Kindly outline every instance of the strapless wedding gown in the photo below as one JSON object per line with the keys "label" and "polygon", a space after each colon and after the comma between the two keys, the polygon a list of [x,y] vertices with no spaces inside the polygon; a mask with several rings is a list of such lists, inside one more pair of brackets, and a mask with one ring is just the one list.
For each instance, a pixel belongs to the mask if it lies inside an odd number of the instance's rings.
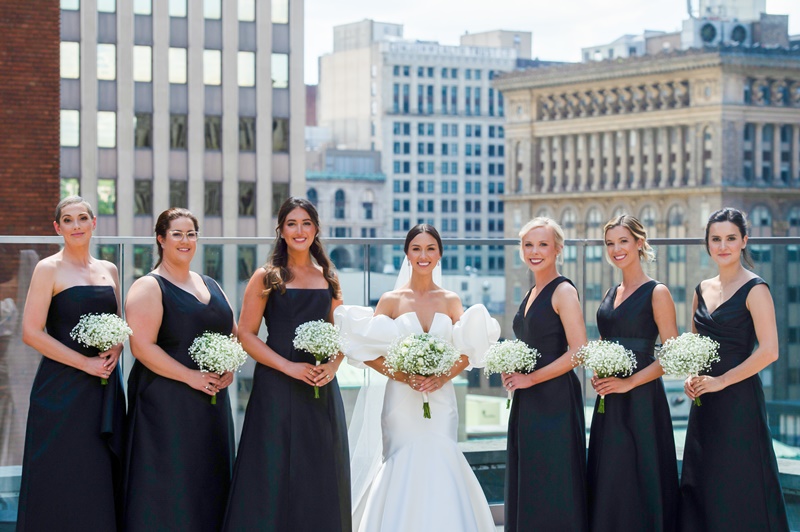
{"label": "strapless wedding gown", "polygon": [[[424,531],[493,532],[496,528],[484,493],[457,443],[458,417],[456,397],[452,381],[448,381],[441,389],[429,394],[431,419],[423,418],[422,395],[403,383],[391,380],[386,383],[380,420],[382,439],[382,459],[374,476],[368,478],[362,490],[354,484],[354,529],[363,532],[392,531]],[[424,332],[416,313],[405,313],[394,320],[386,316],[373,316],[372,309],[365,307],[341,306],[335,310],[335,321],[342,329],[346,343],[345,351],[351,363],[359,364],[385,355],[394,339]],[[481,304],[467,310],[455,326],[446,314],[436,313],[428,332],[454,344],[460,351],[468,356],[472,367],[483,367],[487,348],[499,338],[500,327]],[[365,419],[364,430],[369,430],[370,419]]]}

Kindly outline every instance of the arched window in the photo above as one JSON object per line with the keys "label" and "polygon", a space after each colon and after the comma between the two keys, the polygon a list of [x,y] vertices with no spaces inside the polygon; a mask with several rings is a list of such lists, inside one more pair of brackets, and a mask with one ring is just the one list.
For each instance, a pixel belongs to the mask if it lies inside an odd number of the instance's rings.
{"label": "arched window", "polygon": [[761,237],[772,236],[772,215],[768,208],[764,206],[755,206],[750,214],[750,230],[751,236]]}
{"label": "arched window", "polygon": [[575,225],[577,220],[577,216],[575,210],[571,208],[567,208],[562,214],[561,222],[560,224],[565,233],[572,232],[574,231]]}
{"label": "arched window", "polygon": [[334,209],[334,219],[345,219],[345,194],[343,190],[340,189],[335,192]]}
{"label": "arched window", "polygon": [[307,191],[307,199],[316,207],[318,207],[318,194],[315,188],[309,188]]}
{"label": "arched window", "polygon": [[603,238],[602,230],[603,222],[604,222],[602,214],[598,208],[593,207],[587,212],[586,223],[586,238],[596,238],[600,239]]}
{"label": "arched window", "polygon": [[685,209],[680,205],[674,205],[669,209],[667,217],[667,236],[670,238],[681,238],[685,237]]}
{"label": "arched window", "polygon": [[800,207],[796,206],[791,208],[788,216],[789,230],[789,236],[800,236]]}
{"label": "arched window", "polygon": [[706,185],[712,183],[712,167],[713,145],[713,135],[711,126],[706,126],[703,131],[703,144],[702,161],[703,165],[702,174],[702,184]]}
{"label": "arched window", "polygon": [[375,196],[372,190],[366,190],[362,197],[362,209],[363,219],[368,220],[372,220],[374,217],[373,213],[375,200],[374,198]]}
{"label": "arched window", "polygon": [[[576,212],[573,208],[569,207],[562,212],[560,224],[564,233],[566,239],[573,239],[577,237],[576,222],[577,224],[577,216]],[[577,247],[574,245],[567,245],[562,252],[565,263],[577,263]]]}
{"label": "arched window", "polygon": [[653,238],[656,237],[656,212],[653,207],[648,205],[644,207],[641,211],[639,218],[647,233],[649,238]]}

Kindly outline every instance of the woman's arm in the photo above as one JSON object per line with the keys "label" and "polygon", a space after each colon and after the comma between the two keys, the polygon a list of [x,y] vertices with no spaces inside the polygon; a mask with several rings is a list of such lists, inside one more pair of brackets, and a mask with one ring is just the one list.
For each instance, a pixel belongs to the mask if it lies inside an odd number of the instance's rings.
{"label": "woman's arm", "polygon": [[193,388],[213,396],[219,390],[219,376],[213,373],[205,373],[185,366],[166,353],[157,343],[158,333],[163,319],[163,310],[161,290],[156,279],[150,276],[145,276],[135,281],[129,290],[125,308],[128,323],[134,333],[130,338],[131,349],[134,356],[151,371],[163,377],[184,383]]}
{"label": "woman's arm", "polygon": [[[694,376],[688,376],[684,382],[684,392],[690,399],[694,400],[696,397],[696,390],[694,389],[693,380]],[[692,317],[694,316],[697,310],[698,306],[698,298],[696,290],[693,295],[692,310]],[[692,332],[697,334],[696,325],[693,318],[692,319]]]}
{"label": "woman's arm", "polygon": [[770,292],[766,285],[757,285],[751,289],[746,300],[746,304],[753,320],[758,343],[758,348],[740,364],[717,377],[702,375],[693,379],[693,386],[696,396],[700,396],[705,393],[717,392],[731,385],[742,381],[756,374],[778,359],[779,346],[774,304]]}
{"label": "woman's arm", "polygon": [[[344,355],[340,352],[338,356],[333,359],[314,367],[314,381],[316,386],[320,387],[329,383],[335,375],[344,359]],[[327,321],[332,324],[335,322],[333,318],[335,309],[344,303],[341,299],[333,299]]]}
{"label": "woman's arm", "polygon": [[[121,301],[119,277],[117,268],[113,263],[106,261],[101,261],[101,265],[106,268],[114,283],[114,289],[117,302],[117,315],[122,317],[123,311]],[[123,349],[123,344],[118,344],[107,351],[99,354],[99,356],[105,359],[104,367],[111,373],[117,365]]]}
{"label": "woman's arm", "polygon": [[57,265],[47,258],[38,263],[34,270],[27,295],[22,324],[22,341],[48,358],[98,377],[107,378],[111,370],[105,367],[106,359],[99,357],[88,357],[68,347],[51,336],[45,330],[47,318],[55,284]]}
{"label": "woman's arm", "polygon": [[314,386],[315,365],[301,362],[293,362],[279,355],[257,336],[269,297],[263,295],[266,271],[263,267],[256,270],[247,285],[244,296],[238,324],[238,337],[244,348],[253,359],[262,364],[277,370],[291,377]]}

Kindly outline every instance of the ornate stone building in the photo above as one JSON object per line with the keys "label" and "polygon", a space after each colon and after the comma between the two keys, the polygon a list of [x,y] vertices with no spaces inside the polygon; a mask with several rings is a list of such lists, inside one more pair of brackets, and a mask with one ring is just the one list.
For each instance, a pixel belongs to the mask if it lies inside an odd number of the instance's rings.
{"label": "ornate stone building", "polygon": [[[623,211],[641,218],[651,237],[700,237],[708,214],[723,206],[734,206],[749,212],[755,236],[800,235],[800,50],[725,47],[712,49],[681,51],[626,59],[559,66],[506,74],[494,82],[507,101],[506,138],[507,156],[506,237],[515,237],[520,226],[533,216],[548,215],[561,223],[570,239],[601,239],[604,222]],[[677,304],[680,327],[690,327],[692,292],[697,282],[712,271],[702,246],[672,246],[661,250],[651,275],[669,284]],[[564,273],[576,280],[585,295],[584,304],[590,338],[594,331],[594,314],[605,291],[614,281],[615,270],[605,263],[603,246],[570,246],[565,255]],[[790,279],[799,257],[787,246],[752,247],[764,278]],[[532,282],[527,269],[513,256],[507,256],[507,333],[517,305]],[[783,357],[775,374],[776,396],[800,397],[800,346],[794,346],[790,357]],[[795,305],[782,290],[774,290],[782,334],[800,322],[800,305]]]}

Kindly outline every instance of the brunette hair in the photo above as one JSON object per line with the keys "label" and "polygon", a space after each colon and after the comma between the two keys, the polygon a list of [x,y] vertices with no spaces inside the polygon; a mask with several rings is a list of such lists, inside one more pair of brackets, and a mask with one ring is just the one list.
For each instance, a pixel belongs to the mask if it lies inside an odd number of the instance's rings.
{"label": "brunette hair", "polygon": [[[608,231],[616,227],[623,227],[627,229],[636,240],[642,242],[642,246],[638,252],[640,262],[655,262],[655,252],[648,242],[646,230],[640,221],[636,218],[627,214],[621,214],[607,222],[603,229],[604,238]],[[608,256],[605,257],[608,261]]]}
{"label": "brunette hair", "polygon": [[60,220],[62,211],[65,207],[75,204],[81,204],[86,207],[90,217],[94,218],[93,210],[90,204],[80,196],[76,195],[72,195],[65,198],[60,201],[57,205],[55,209],[55,217],[54,219],[56,223],[60,224]]}
{"label": "brunette hair", "polygon": [[440,255],[443,255],[443,244],[439,233],[434,226],[427,224],[418,224],[411,228],[407,234],[404,244],[404,253],[407,254],[411,241],[417,236],[423,233],[429,233],[435,240],[439,249]]}
{"label": "brunette hair", "polygon": [[293,275],[288,266],[288,248],[286,242],[281,236],[281,230],[289,213],[297,207],[305,210],[315,227],[315,235],[310,247],[310,253],[318,265],[322,268],[324,277],[328,283],[333,296],[338,299],[342,297],[339,281],[335,274],[335,268],[325,251],[320,239],[320,224],[318,212],[312,203],[306,199],[298,197],[289,197],[281,206],[278,213],[278,223],[276,229],[276,236],[269,260],[264,266],[266,273],[264,280],[265,289],[263,293],[265,296],[276,289],[282,294],[286,291],[286,284],[293,280]]}
{"label": "brunette hair", "polygon": [[[710,255],[709,242],[709,234],[711,225],[723,222],[729,222],[735,225],[738,229],[743,239],[748,236],[748,222],[745,213],[737,209],[729,207],[725,207],[711,214],[705,228],[705,235],[704,239],[706,250]],[[744,264],[751,268],[754,266],[746,246],[741,253]]]}
{"label": "brunette hair", "polygon": [[189,218],[193,223],[195,231],[199,231],[199,224],[197,218],[189,210],[184,208],[173,207],[161,213],[157,219],[154,230],[156,237],[158,256],[159,257],[154,267],[155,268],[159,266],[163,259],[163,250],[157,236],[166,239],[167,232],[172,221],[181,218]]}

